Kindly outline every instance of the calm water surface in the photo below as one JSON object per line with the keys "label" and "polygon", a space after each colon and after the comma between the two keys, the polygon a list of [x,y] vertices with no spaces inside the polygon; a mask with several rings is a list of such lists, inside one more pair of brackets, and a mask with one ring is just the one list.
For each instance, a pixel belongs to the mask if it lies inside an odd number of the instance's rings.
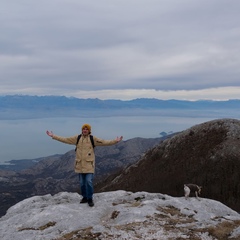
{"label": "calm water surface", "polygon": [[112,139],[123,134],[124,140],[130,139],[135,137],[152,138],[160,137],[159,133],[163,131],[168,132],[176,132],[184,130],[194,125],[205,122],[213,119],[207,118],[175,117],[144,116],[116,117],[108,117],[86,118],[82,119],[76,118],[54,118],[38,119],[16,120],[0,120],[0,131],[1,135],[0,146],[0,163],[11,160],[28,159],[32,159],[58,154],[62,154],[70,150],[74,149],[75,146],[63,144],[53,140],[45,134],[46,130],[51,130],[56,134],[62,136],[71,136],[80,133],[81,125],[88,122],[92,127],[92,134],[103,139]]}

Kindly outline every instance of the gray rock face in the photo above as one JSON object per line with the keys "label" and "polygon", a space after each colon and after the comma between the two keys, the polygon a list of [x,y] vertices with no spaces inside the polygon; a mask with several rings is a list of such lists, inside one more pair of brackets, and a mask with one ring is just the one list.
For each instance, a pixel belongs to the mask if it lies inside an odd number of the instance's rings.
{"label": "gray rock face", "polygon": [[183,183],[194,183],[203,187],[201,196],[204,197],[217,200],[225,204],[240,213],[240,125],[240,121],[235,119],[218,119],[194,126],[165,140],[157,146],[151,149],[142,157],[140,161],[124,170],[118,175],[108,179],[98,187],[98,191],[105,191],[122,189],[135,192],[138,191],[157,192],[174,196],[183,196]]}
{"label": "gray rock face", "polygon": [[240,240],[240,214],[221,203],[212,199],[202,198],[198,200],[196,198],[186,199],[183,197],[174,197],[157,193],[138,192],[134,193],[121,190],[112,192],[104,192],[95,194],[94,199],[95,205],[91,210],[87,204],[79,204],[81,197],[76,193],[63,192],[53,195],[35,196],[24,200],[11,207],[7,212],[7,214],[0,219],[0,240],[20,240],[24,239],[29,240],[91,240],[124,240],[128,239],[133,240],[141,239],[148,240],[171,240],[175,239],[208,240]]}

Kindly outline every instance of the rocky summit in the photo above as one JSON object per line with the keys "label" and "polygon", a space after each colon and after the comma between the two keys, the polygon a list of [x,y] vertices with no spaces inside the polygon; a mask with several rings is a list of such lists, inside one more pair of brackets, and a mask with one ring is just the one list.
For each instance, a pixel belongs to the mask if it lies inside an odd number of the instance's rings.
{"label": "rocky summit", "polygon": [[35,196],[24,200],[13,206],[8,210],[6,215],[0,218],[0,239],[3,240],[80,240],[137,240],[141,239],[148,240],[171,240],[176,239],[181,240],[185,239],[198,240],[228,240],[240,240],[240,214],[217,201],[205,198],[196,199],[196,198],[173,197],[159,193],[115,191],[95,194],[94,199],[95,205],[91,208],[86,204],[79,204],[81,197],[76,193],[61,192],[53,196],[49,194],[42,196]]}
{"label": "rocky summit", "polygon": [[98,187],[98,191],[111,191],[121,189],[134,192],[143,191],[167,194],[173,196],[183,196],[183,185],[186,183],[193,183],[202,186],[202,197],[217,200],[225,204],[236,211],[240,212],[240,151],[240,121],[235,119],[218,119],[194,126],[171,137],[163,141],[158,145],[150,150],[136,163],[120,172],[120,173],[110,177]]}

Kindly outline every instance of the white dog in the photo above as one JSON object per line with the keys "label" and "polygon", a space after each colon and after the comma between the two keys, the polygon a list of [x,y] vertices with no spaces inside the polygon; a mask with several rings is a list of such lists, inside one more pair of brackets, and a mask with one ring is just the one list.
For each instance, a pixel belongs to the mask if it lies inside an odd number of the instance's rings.
{"label": "white dog", "polygon": [[191,192],[194,192],[197,199],[199,200],[199,197],[198,197],[201,193],[201,191],[202,187],[195,184],[184,184],[184,191],[185,199],[187,199],[190,195]]}

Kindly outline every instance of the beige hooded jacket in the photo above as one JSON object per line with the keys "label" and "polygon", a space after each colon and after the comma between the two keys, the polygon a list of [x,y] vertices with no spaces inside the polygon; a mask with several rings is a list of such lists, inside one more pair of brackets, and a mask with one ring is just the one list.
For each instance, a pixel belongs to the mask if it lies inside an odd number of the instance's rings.
{"label": "beige hooded jacket", "polygon": [[[95,156],[94,149],[91,142],[90,137],[90,135],[86,136],[82,135],[79,141],[76,149],[75,168],[75,172],[78,173],[94,173],[95,171]],[[67,144],[76,145],[77,141],[78,135],[77,135],[70,137],[63,137],[55,135],[53,135],[52,139],[62,142]],[[118,143],[118,141],[116,140],[104,140],[93,136],[94,144],[96,146],[109,146]]]}

